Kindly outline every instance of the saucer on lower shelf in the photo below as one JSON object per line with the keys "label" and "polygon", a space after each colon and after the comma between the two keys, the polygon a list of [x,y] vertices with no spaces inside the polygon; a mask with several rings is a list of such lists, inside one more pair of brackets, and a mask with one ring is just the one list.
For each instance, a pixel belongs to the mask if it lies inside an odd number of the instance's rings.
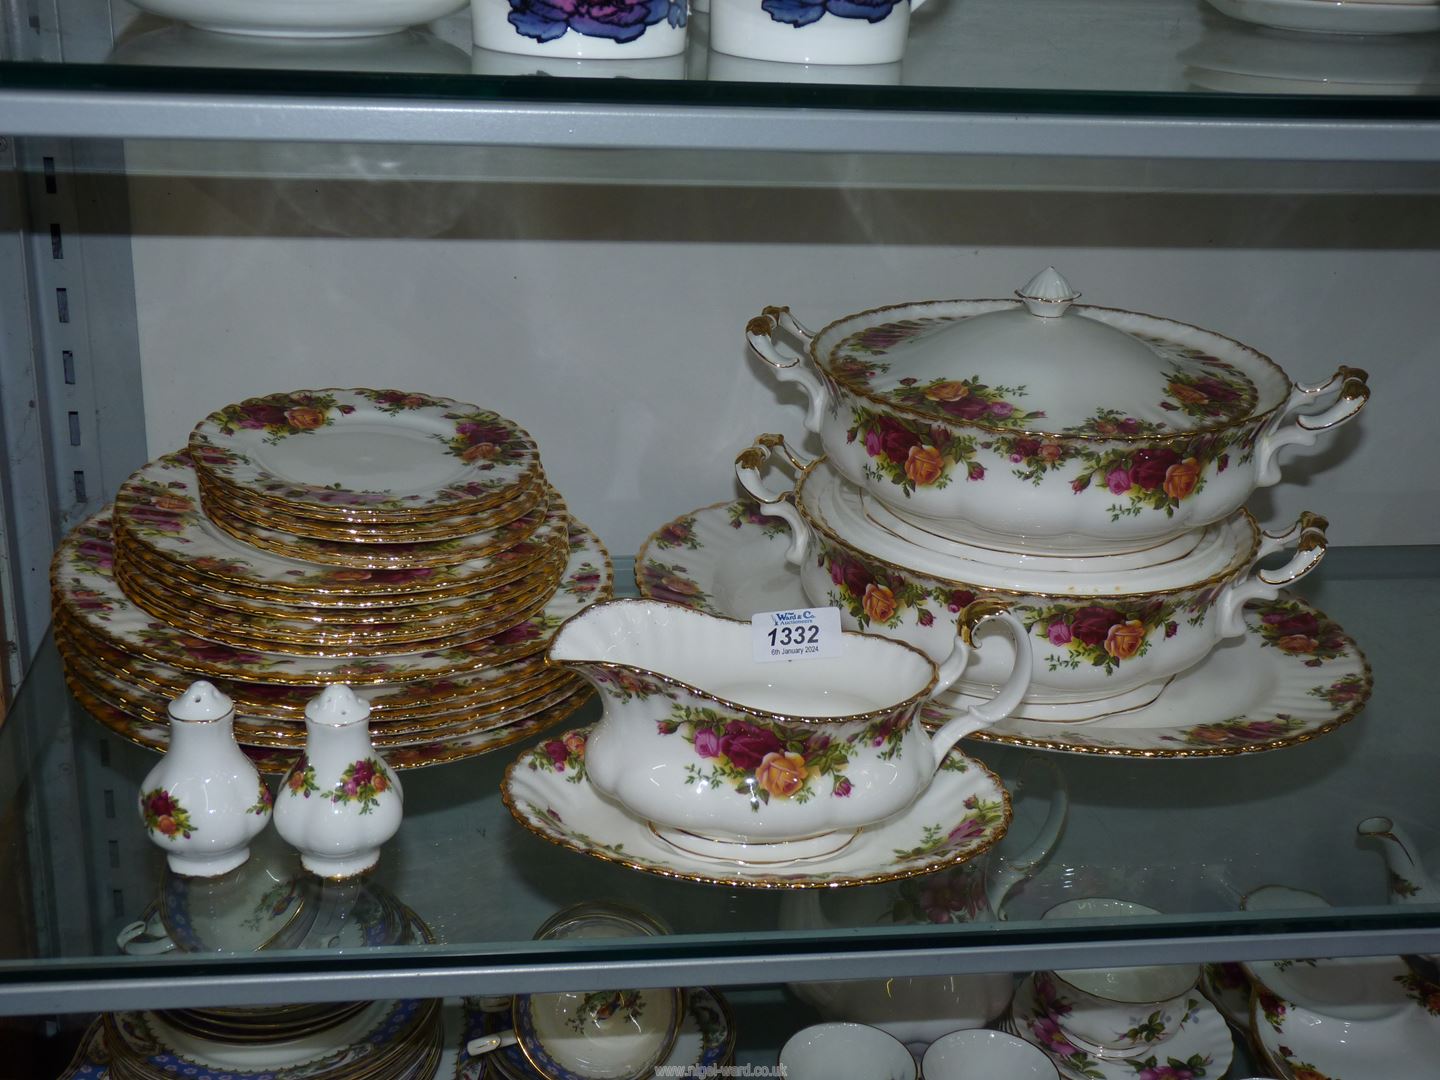
{"label": "saucer on lower shelf", "polygon": [[760,864],[724,861],[687,853],[661,838],[650,824],[635,818],[589,785],[584,768],[584,747],[588,729],[576,729],[527,751],[508,767],[502,786],[502,797],[517,822],[537,835],[566,849],[660,876],[731,887],[784,888],[823,888],[898,880],[965,862],[985,852],[1002,838],[1012,817],[1009,796],[996,776],[980,763],[953,750],[923,794],[903,812],[859,831],[848,844],[833,853],[801,862],[793,859]]}
{"label": "saucer on lower shelf", "polygon": [[1394,992],[1403,999],[1403,1008],[1377,1019],[1349,1020],[1301,1007],[1259,987],[1253,997],[1251,1019],[1253,1041],[1278,1076],[1311,1080],[1342,1080],[1361,1077],[1408,1077],[1421,1075],[1428,1068],[1420,1063],[1440,1061],[1440,989],[1411,974],[1397,982]]}
{"label": "saucer on lower shelf", "polygon": [[[1283,596],[1275,602],[1246,608],[1247,633],[1219,645],[1205,660],[1171,680],[1152,702],[1123,712],[1101,713],[1082,722],[1056,722],[1016,715],[972,736],[976,739],[1055,751],[1123,757],[1160,758],[1208,757],[1271,750],[1302,743],[1332,731],[1359,713],[1372,693],[1370,666],[1354,641],[1334,621],[1301,599]],[[636,578],[641,595],[748,621],[755,612],[810,606],[796,569],[784,559],[790,538],[781,519],[765,516],[752,500],[699,508],[654,532],[636,557]],[[943,700],[927,705],[923,713],[927,724],[941,724],[955,714]]]}
{"label": "saucer on lower shelf", "polygon": [[1235,1050],[1230,1031],[1218,1010],[1197,993],[1191,1011],[1172,1037],[1153,1047],[1138,1050],[1124,1056],[1118,1054],[1101,1057],[1088,1053],[1068,1040],[1054,1020],[1037,1001],[1033,976],[1026,976],[1018,987],[1005,1028],[1044,1051],[1065,1080],[1133,1080],[1137,1077],[1222,1077],[1227,1073]]}
{"label": "saucer on lower shelf", "polygon": [[[708,988],[692,988],[687,991],[685,1012],[676,1041],[664,1065],[671,1068],[677,1076],[688,1066],[694,1076],[708,1075],[707,1070],[729,1063],[735,1047],[736,1029],[727,1001],[719,992]],[[466,999],[460,1058],[454,1080],[482,1080],[487,1074],[511,1080],[544,1080],[516,1045],[504,1047],[485,1055],[471,1057],[465,1048],[473,1038],[509,1030],[512,1012],[508,1007],[490,1011],[481,1008],[478,999]]]}
{"label": "saucer on lower shelf", "polygon": [[1251,983],[1242,965],[1231,962],[1203,964],[1199,988],[1232,1027],[1243,1032],[1248,1032]]}
{"label": "saucer on lower shelf", "polygon": [[1368,0],[1207,0],[1213,7],[1225,15],[1242,21],[1276,29],[1349,35],[1422,33],[1440,29],[1440,6],[1432,1],[1385,3]]}

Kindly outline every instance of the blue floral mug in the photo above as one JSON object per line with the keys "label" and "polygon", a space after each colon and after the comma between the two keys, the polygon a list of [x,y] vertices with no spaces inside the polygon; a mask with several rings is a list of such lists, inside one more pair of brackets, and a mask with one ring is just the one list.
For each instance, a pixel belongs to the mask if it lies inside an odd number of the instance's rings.
{"label": "blue floral mug", "polygon": [[585,59],[639,59],[672,56],[685,52],[688,0],[472,0],[473,42],[484,49],[517,54]]}
{"label": "blue floral mug", "polygon": [[712,50],[720,53],[759,60],[806,64],[862,65],[896,63],[905,51],[910,13],[921,6],[926,0],[710,0],[710,33]]}

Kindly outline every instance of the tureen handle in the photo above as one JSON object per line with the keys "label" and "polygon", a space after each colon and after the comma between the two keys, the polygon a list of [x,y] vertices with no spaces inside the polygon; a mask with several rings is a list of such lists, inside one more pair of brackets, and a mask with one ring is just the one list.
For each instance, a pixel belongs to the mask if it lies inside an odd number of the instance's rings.
{"label": "tureen handle", "polygon": [[736,474],[743,488],[772,514],[781,518],[788,524],[791,532],[791,542],[786,553],[786,560],[797,567],[802,564],[811,545],[812,533],[809,525],[799,513],[793,502],[794,488],[777,493],[769,488],[760,473],[776,449],[780,450],[797,471],[803,472],[812,462],[789,446],[784,436],[779,434],[762,434],[735,458]]}
{"label": "tureen handle", "polygon": [[[1348,421],[1358,414],[1369,398],[1368,373],[1361,369],[1343,366],[1329,380],[1320,384],[1296,384],[1271,431],[1261,436],[1256,451],[1258,486],[1269,486],[1278,482],[1281,473],[1275,459],[1279,450],[1290,445],[1312,445],[1320,433]],[[1332,394],[1337,395],[1337,400],[1324,409],[1301,412],[1302,408]]]}
{"label": "tureen handle", "polygon": [[1004,720],[1021,704],[1030,687],[1033,669],[1033,652],[1028,633],[1022,622],[996,601],[978,600],[964,608],[959,617],[959,631],[955,647],[941,667],[932,698],[946,691],[964,670],[972,649],[974,632],[984,622],[994,620],[1012,644],[1015,656],[1014,665],[1005,683],[994,697],[982,705],[970,706],[939,729],[930,739],[937,769],[948,753],[961,738]]}
{"label": "tureen handle", "polygon": [[[809,403],[804,423],[807,430],[818,435],[830,397],[825,383],[807,364],[807,354],[814,337],[784,306],[768,306],[746,325],[747,340],[759,358],[773,368],[781,381],[796,383],[805,394]],[[805,353],[777,343],[776,334],[782,329],[801,344]]]}
{"label": "tureen handle", "polygon": [[[1280,533],[1264,532],[1248,574],[1231,583],[1216,605],[1221,637],[1234,637],[1244,633],[1243,606],[1252,599],[1274,600],[1278,595],[1281,587],[1298,581],[1314,570],[1326,553],[1328,542],[1327,533],[1328,521],[1320,515],[1305,510],[1290,528]],[[1256,567],[1271,554],[1295,547],[1295,553],[1283,566],[1273,570]]]}

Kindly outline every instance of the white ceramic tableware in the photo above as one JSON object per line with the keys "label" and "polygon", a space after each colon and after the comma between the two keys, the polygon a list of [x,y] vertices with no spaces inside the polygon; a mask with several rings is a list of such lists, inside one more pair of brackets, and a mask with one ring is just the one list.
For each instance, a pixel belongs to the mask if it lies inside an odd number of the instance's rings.
{"label": "white ceramic tableware", "polygon": [[246,862],[251,841],[271,819],[272,795],[234,739],[234,703],[210,683],[200,679],[168,704],[170,745],[162,761],[150,770],[140,785],[138,809],[149,838],[165,852],[170,868],[178,874],[203,877],[223,875]]}
{"label": "white ceramic tableware", "polygon": [[790,1037],[779,1052],[778,1063],[788,1080],[835,1080],[840,1077],[864,1078],[868,1080],[915,1080],[917,1073],[914,1059],[907,1048],[893,1037],[877,1028],[851,1023],[825,1023],[805,1028]]}
{"label": "white ceramic tableware", "polygon": [[472,0],[473,39],[477,47],[498,52],[541,57],[593,60],[638,60],[682,55],[687,44],[688,0],[619,0],[613,3],[596,0],[568,0],[560,4],[537,0]]}
{"label": "white ceramic tableware", "polygon": [[[1206,659],[1174,678],[1152,704],[1117,713],[1101,703],[1083,722],[1063,724],[1032,716],[1025,703],[1009,719],[975,734],[974,739],[1061,752],[1154,759],[1238,755],[1295,746],[1340,728],[1364,708],[1373,687],[1368,662],[1357,644],[1332,618],[1297,597],[1283,596],[1272,603],[1249,606],[1243,614],[1247,632],[1218,646]],[[807,606],[798,568],[788,563],[789,525],[750,498],[692,510],[657,529],[637,555],[635,569],[640,595],[741,619],[759,611]],[[951,715],[953,692],[926,706],[921,715],[928,725],[943,724]]]}
{"label": "white ceramic tableware", "polygon": [[[822,459],[808,463],[776,436],[763,436],[737,458],[737,474],[743,486],[773,515],[789,523],[793,539],[787,557],[798,569],[809,602],[838,606],[846,628],[876,633],[911,644],[938,661],[950,652],[955,614],[978,599],[1003,606],[1023,622],[1032,647],[1033,673],[1025,704],[1028,715],[1063,721],[1094,715],[1097,701],[1114,711],[1154,702],[1168,679],[1198,663],[1221,641],[1245,633],[1243,606],[1254,600],[1275,600],[1282,586],[1300,580],[1318,565],[1326,550],[1325,521],[1307,512],[1285,533],[1263,533],[1244,510],[1184,542],[1189,549],[1150,567],[1130,565],[1135,556],[1018,560],[1011,555],[937,540],[937,551],[887,529],[866,513],[861,493]],[[978,695],[1013,668],[1016,659],[999,640],[980,651],[958,681],[959,692]],[[777,448],[802,468],[792,491],[779,492],[769,489],[759,468]],[[1284,566],[1272,569],[1261,563],[1291,546],[1296,550]],[[1048,564],[1067,561],[1075,566],[1052,570]]]}
{"label": "white ceramic tableware", "polygon": [[876,636],[842,633],[839,656],[763,663],[754,660],[751,625],[656,601],[620,600],[595,605],[563,625],[548,648],[548,659],[579,673],[599,689],[605,712],[585,745],[585,765],[591,785],[654,827],[672,845],[697,855],[741,861],[781,844],[789,858],[819,857],[845,847],[859,828],[892,816],[915,802],[959,738],[1003,719],[1021,701],[1029,680],[1028,657],[992,701],[963,711],[932,737],[915,720],[922,704],[951,684],[969,660],[971,631],[985,619],[999,622],[1022,658],[1028,643],[1015,617],[983,607],[973,608],[950,656],[938,671],[921,652]]}
{"label": "white ceramic tableware", "polygon": [[1134,1053],[1099,1055],[1082,1048],[1069,1039],[1038,994],[1034,975],[1025,977],[1017,989],[1010,1022],[1002,1021],[1001,1027],[1043,1050],[1066,1080],[1133,1080],[1142,1077],[1225,1077],[1236,1049],[1231,1033],[1217,1009],[1200,998],[1195,1010],[1163,1045]]}
{"label": "white ceramic tableware", "polygon": [[792,844],[759,845],[744,862],[690,854],[591,786],[585,769],[587,728],[558,733],[522,755],[508,767],[500,791],[515,820],[538,837],[579,854],[666,878],[738,888],[832,890],[845,886],[886,883],[931,873],[981,856],[1004,837],[1012,816],[1008,794],[997,776],[980,763],[953,749],[932,781],[906,810],[861,830],[839,851],[809,859],[791,855]]}
{"label": "white ceramic tableware", "polygon": [[[1171,1038],[1192,1016],[1201,1003],[1197,988],[1200,973],[1197,965],[1150,965],[1108,969],[1077,969],[1038,973],[1035,978],[1036,995],[1046,1006],[1058,1026],[1072,1042],[1094,1053],[1130,1053],[1155,1046]],[[1043,919],[1097,919],[1159,915],[1158,910],[1133,902],[1114,898],[1086,897],[1063,902],[1045,912]]]}
{"label": "white ceramic tableware", "polygon": [[278,0],[140,0],[136,6],[154,14],[179,20],[201,29],[239,35],[284,38],[366,37],[392,33],[438,19],[464,8],[464,0]]}
{"label": "white ceramic tableware", "polygon": [[710,40],[713,51],[750,59],[813,65],[857,65],[890,64],[899,61],[905,52],[911,12],[919,8],[926,0],[710,0]]}
{"label": "white ceramic tableware", "polygon": [[1352,1077],[1403,1080],[1433,1074],[1433,1063],[1440,1059],[1440,989],[1412,974],[1393,984],[1390,995],[1400,1007],[1382,1016],[1357,1021],[1313,1010],[1260,989],[1253,997],[1251,1026],[1254,1042],[1279,1076],[1301,1080],[1347,1080]]}
{"label": "white ceramic tableware", "polygon": [[1432,32],[1440,28],[1440,7],[1428,0],[1383,3],[1370,0],[1207,0],[1215,9],[1232,18],[1274,29],[1341,35],[1383,35]]}
{"label": "white ceramic tableware", "polygon": [[1364,839],[1378,841],[1385,859],[1388,872],[1388,892],[1393,903],[1434,903],[1440,893],[1440,884],[1428,874],[1421,860],[1415,842],[1390,817],[1374,816],[1362,820],[1357,826],[1357,834]]}
{"label": "white ceramic tableware", "polygon": [[1286,445],[1306,445],[1358,413],[1369,395],[1366,373],[1346,366],[1320,385],[1294,384],[1271,359],[1227,337],[1180,322],[1122,310],[1072,304],[1079,294],[1053,270],[1046,270],[1009,300],[954,300],[895,305],[845,317],[812,334],[784,308],[770,307],[747,324],[747,340],[781,380],[796,383],[810,401],[804,424],[820,438],[830,462],[844,477],[910,518],[955,538],[994,548],[1077,554],[1106,554],[1143,548],[1229,516],[1259,487],[1279,480],[1277,456]]}
{"label": "white ceramic tableware", "polygon": [[371,742],[368,725],[369,706],[344,685],[329,685],[306,706],[306,749],[281,781],[275,815],[278,833],[299,851],[304,868],[325,878],[348,878],[364,872],[378,862],[381,846],[398,831],[403,813],[403,792],[397,776]]}
{"label": "white ceramic tableware", "polygon": [[952,1032],[933,1042],[924,1053],[921,1064],[921,1074],[924,1080],[1059,1080],[1059,1072],[1044,1053],[1021,1038],[1000,1031],[976,1029]]}

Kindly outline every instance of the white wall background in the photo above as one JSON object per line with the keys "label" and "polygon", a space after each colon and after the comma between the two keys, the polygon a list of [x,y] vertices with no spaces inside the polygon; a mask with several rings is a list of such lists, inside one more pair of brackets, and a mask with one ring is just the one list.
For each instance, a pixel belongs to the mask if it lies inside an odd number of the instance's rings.
{"label": "white wall background", "polygon": [[[1049,178],[1050,191],[560,183],[355,179],[406,172],[403,152],[352,153],[343,178],[252,179],[218,176],[144,174],[150,147],[130,147],[133,247],[149,453],[181,446],[190,427],[212,408],[256,393],[333,385],[399,386],[480,403],[510,416],[537,436],[550,478],[618,556],[633,553],[650,531],[677,514],[733,495],[732,456],[761,430],[801,434],[799,400],[746,354],[742,326],[767,303],[785,303],[811,325],[875,304],[918,298],[1004,295],[1053,263],[1094,303],[1152,312],[1219,330],[1269,353],[1296,379],[1321,382],[1341,363],[1369,368],[1375,396],[1362,418],[1312,451],[1290,452],[1284,484],[1253,501],[1262,519],[1278,521],[1309,507],[1330,516],[1335,544],[1440,543],[1434,446],[1440,198],[1393,195],[1067,192],[1063,174]],[[1195,188],[1205,188],[1206,166],[1195,165]],[[296,149],[271,148],[293,163]]]}

